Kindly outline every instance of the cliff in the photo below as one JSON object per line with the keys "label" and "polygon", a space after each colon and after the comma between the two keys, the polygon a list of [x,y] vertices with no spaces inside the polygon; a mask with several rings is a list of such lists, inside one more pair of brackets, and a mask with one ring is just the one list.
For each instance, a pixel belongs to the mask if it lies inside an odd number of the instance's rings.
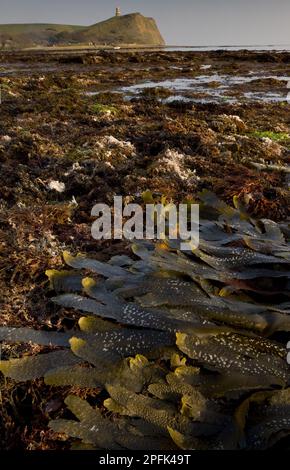
{"label": "cliff", "polygon": [[47,46],[52,45],[80,45],[93,43],[97,45],[134,45],[164,45],[165,43],[161,35],[154,19],[145,17],[139,13],[133,13],[124,16],[114,17],[88,27],[72,25],[38,24],[26,24],[0,25],[0,48],[17,47]]}
{"label": "cliff", "polygon": [[131,44],[154,45],[164,45],[165,43],[153,18],[148,18],[138,13],[134,13],[118,17],[114,17],[91,26],[85,29],[71,33],[65,33],[65,36],[76,42],[82,43],[93,42],[97,44]]}

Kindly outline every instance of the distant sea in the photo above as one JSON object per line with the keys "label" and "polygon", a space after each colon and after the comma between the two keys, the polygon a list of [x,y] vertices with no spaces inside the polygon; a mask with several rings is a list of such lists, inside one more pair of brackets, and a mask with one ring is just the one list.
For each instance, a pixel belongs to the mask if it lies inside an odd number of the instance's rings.
{"label": "distant sea", "polygon": [[175,51],[215,51],[219,50],[236,51],[242,50],[259,51],[290,51],[290,44],[286,45],[248,45],[226,46],[228,45],[222,46],[166,46],[165,49]]}

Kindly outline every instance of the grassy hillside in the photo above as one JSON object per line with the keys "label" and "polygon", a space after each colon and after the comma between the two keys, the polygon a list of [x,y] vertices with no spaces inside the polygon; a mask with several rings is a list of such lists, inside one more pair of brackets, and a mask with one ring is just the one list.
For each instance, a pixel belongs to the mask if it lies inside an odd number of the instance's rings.
{"label": "grassy hillside", "polygon": [[51,24],[6,24],[0,25],[0,45],[2,48],[11,46],[16,47],[26,47],[36,45],[49,45],[55,43],[55,38],[58,34],[63,32],[70,33],[83,29],[83,27],[71,25]]}
{"label": "grassy hillside", "polygon": [[102,22],[98,23],[78,32],[75,32],[70,35],[72,39],[78,42],[88,42],[93,41],[100,44],[112,43],[117,44],[138,44],[159,45],[164,44],[164,41],[153,18],[147,18],[138,13],[135,13],[119,17],[114,17]]}
{"label": "grassy hillside", "polygon": [[108,20],[87,27],[74,25],[48,24],[8,24],[0,25],[0,48],[19,47],[46,46],[55,44],[59,45],[76,44],[87,44],[93,42],[97,44],[137,44],[160,45],[165,43],[153,18],[147,18],[138,13],[115,17]]}
{"label": "grassy hillside", "polygon": [[0,33],[7,33],[11,35],[37,33],[45,31],[51,31],[57,32],[66,31],[71,32],[80,29],[84,29],[85,27],[74,25],[51,24],[41,23],[35,24],[0,24]]}

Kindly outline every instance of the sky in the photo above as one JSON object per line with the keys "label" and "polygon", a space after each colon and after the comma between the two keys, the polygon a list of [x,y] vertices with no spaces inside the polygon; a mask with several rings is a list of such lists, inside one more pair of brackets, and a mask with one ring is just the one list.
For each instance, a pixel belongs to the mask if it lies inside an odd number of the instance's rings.
{"label": "sky", "polygon": [[290,44],[290,0],[0,0],[0,23],[56,23],[89,25],[108,18],[114,15],[116,6],[120,6],[123,14],[139,11],[142,15],[154,17],[168,45],[190,45],[194,46],[215,45],[243,45]]}

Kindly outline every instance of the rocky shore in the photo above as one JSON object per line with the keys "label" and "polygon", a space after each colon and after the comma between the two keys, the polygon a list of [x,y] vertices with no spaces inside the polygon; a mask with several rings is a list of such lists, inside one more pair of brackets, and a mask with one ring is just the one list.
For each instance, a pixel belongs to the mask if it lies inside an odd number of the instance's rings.
{"label": "rocky shore", "polygon": [[[127,242],[95,242],[91,236],[91,208],[98,202],[112,204],[114,195],[121,195],[129,201],[138,201],[145,191],[164,196],[175,202],[194,200],[203,189],[213,191],[223,201],[231,205],[234,197],[255,217],[286,223],[289,219],[290,104],[288,99],[290,52],[182,52],[150,51],[112,52],[103,51],[94,53],[78,53],[0,52],[0,88],[1,92],[0,139],[0,326],[32,326],[37,329],[68,331],[76,325],[79,318],[75,311],[54,305],[50,300],[52,294],[44,271],[63,268],[62,251],[87,253],[92,258],[106,261],[113,255],[129,254],[130,247]],[[63,413],[63,398],[68,392],[67,388],[56,390],[38,381],[27,384],[5,383],[1,377],[2,423],[0,427],[1,448],[43,449],[68,448],[68,441],[55,441],[46,424],[50,418]],[[3,344],[2,358],[45,351],[45,347]],[[79,391],[81,397],[95,399],[96,390]]]}

